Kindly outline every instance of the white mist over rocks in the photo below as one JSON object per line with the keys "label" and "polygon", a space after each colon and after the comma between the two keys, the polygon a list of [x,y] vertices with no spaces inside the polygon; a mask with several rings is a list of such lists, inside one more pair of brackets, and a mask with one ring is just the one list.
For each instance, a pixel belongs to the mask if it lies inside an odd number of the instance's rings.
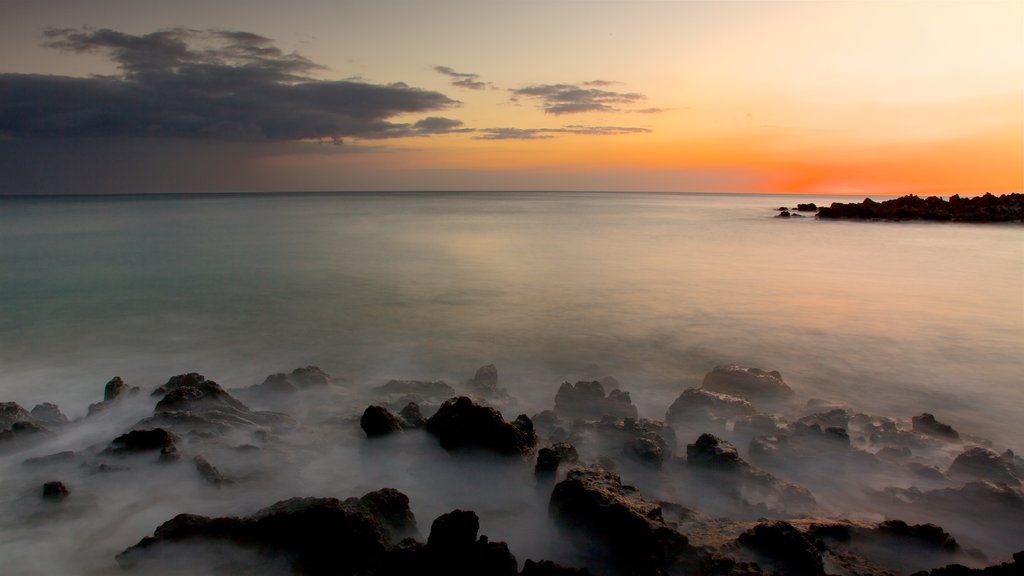
{"label": "white mist over rocks", "polygon": [[[756,196],[557,194],[339,195],[4,199],[0,216],[0,401],[6,401],[0,423],[0,554],[10,574],[221,573],[317,573],[316,549],[274,544],[275,503],[298,497],[339,500],[291,502],[288,513],[365,520],[369,573],[402,573],[403,562],[458,571],[500,564],[502,541],[525,574],[527,558],[600,573],[741,574],[745,562],[791,573],[868,574],[870,566],[903,575],[956,563],[977,567],[1007,562],[1024,546],[1020,450],[1024,448],[1019,375],[1024,367],[1024,282],[1019,227],[841,222],[771,218],[791,198]],[[461,396],[497,410],[510,427],[524,413],[536,435],[535,444],[510,455],[489,445],[446,449],[437,436],[403,412],[411,400],[428,420],[446,400]],[[358,499],[388,487],[404,493],[417,525],[413,544]],[[456,545],[428,544],[433,520],[455,510],[474,511],[486,543],[464,538]],[[369,438],[359,422],[370,405],[383,407],[397,418],[390,434]],[[161,526],[181,513],[222,520]],[[126,386],[104,403],[104,385],[117,374]],[[494,362],[497,380],[474,379],[477,367]],[[191,372],[180,392],[153,390]],[[122,437],[132,431],[166,430],[168,436]],[[598,501],[622,515],[609,521]],[[357,568],[330,563],[331,574]]]}

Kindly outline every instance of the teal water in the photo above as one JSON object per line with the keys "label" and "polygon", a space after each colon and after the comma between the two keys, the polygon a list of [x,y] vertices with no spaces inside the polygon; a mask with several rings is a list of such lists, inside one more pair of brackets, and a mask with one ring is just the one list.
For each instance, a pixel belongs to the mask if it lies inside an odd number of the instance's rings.
{"label": "teal water", "polygon": [[272,373],[312,364],[370,387],[390,378],[465,379],[481,364],[495,362],[503,385],[529,409],[550,408],[559,382],[593,373],[613,374],[632,395],[643,416],[661,418],[672,399],[718,363],[737,363],[778,370],[801,395],[846,401],[859,410],[905,418],[929,410],[941,420],[1018,450],[1024,449],[1024,379],[1024,230],[1018,225],[838,222],[774,218],[774,208],[803,201],[830,202],[828,198],[743,195],[535,193],[414,193],[384,194],[0,198],[0,401],[55,402],[73,418],[102,397],[102,385],[115,374],[147,389],[180,372],[198,371],[228,387],[249,385]]}

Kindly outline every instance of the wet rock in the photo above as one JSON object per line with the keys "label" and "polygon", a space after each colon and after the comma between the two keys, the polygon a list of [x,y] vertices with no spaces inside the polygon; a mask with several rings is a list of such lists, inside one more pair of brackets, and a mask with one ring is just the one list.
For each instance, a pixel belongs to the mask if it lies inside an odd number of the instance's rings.
{"label": "wet rock", "polygon": [[50,428],[54,428],[62,426],[68,423],[68,419],[60,410],[56,404],[48,403],[42,403],[34,406],[30,413],[32,420],[43,426]]}
{"label": "wet rock", "polygon": [[165,384],[155,389],[151,394],[152,397],[161,397],[178,388],[184,386],[194,387],[199,385],[207,379],[202,375],[195,372],[173,376]]}
{"label": "wet rock", "polygon": [[508,393],[503,389],[498,388],[498,374],[497,367],[493,364],[489,364],[479,368],[472,379],[467,382],[468,389],[474,394],[487,398],[508,398]]}
{"label": "wet rock", "polygon": [[783,521],[761,523],[740,535],[736,542],[756,552],[762,557],[768,559],[781,573],[805,576],[825,576],[825,571],[821,556],[813,539],[802,533],[792,525]]}
{"label": "wet rock", "polygon": [[19,447],[31,444],[42,438],[47,436],[48,430],[31,421],[17,421],[10,425],[10,429],[0,431],[0,445]]}
{"label": "wet rock", "polygon": [[217,487],[221,487],[233,483],[228,479],[215,467],[211,464],[201,455],[196,455],[193,460],[200,477],[209,483]]}
{"label": "wet rock", "polygon": [[482,575],[513,576],[517,574],[517,562],[504,542],[490,542],[486,536],[477,537],[479,522],[477,515],[472,511],[455,510],[434,519],[424,552],[426,574],[448,574],[460,576]]}
{"label": "wet rock", "polygon": [[960,436],[959,433],[947,424],[937,421],[933,415],[929,413],[922,413],[921,415],[912,417],[912,427],[914,431],[924,434],[941,438],[952,440],[959,440]]}
{"label": "wet rock", "polygon": [[1021,483],[1005,460],[993,451],[980,447],[971,447],[956,457],[946,473],[953,477],[965,477],[1006,483],[1012,486],[1019,486]]}
{"label": "wet rock", "polygon": [[397,416],[382,406],[372,405],[366,408],[360,419],[360,426],[368,437],[372,438],[385,436],[403,430],[403,421]]}
{"label": "wet rock", "polygon": [[958,195],[951,196],[948,201],[935,196],[921,198],[915,195],[908,195],[895,199],[876,202],[867,197],[862,203],[844,203],[834,202],[828,207],[821,207],[818,213],[819,218],[906,220],[958,221],[969,222],[1011,222],[1024,220],[1024,194],[1015,193],[997,196],[987,193],[982,196],[963,198]]}
{"label": "wet rock", "polygon": [[426,419],[422,414],[419,405],[414,402],[410,402],[402,408],[399,414],[404,427],[408,429],[416,429],[423,428],[426,424]]}
{"label": "wet rock", "polygon": [[[158,527],[152,537],[147,537],[117,556],[118,563],[124,568],[148,568],[147,561],[158,561],[160,554],[150,554],[166,543],[225,543],[284,555],[290,560],[294,573],[303,575],[356,574],[366,571],[382,559],[392,539],[378,510],[378,500],[371,493],[360,499],[350,498],[344,501],[333,498],[294,498],[279,502],[248,517],[209,518],[190,514],[181,514]],[[398,502],[390,496],[384,496],[386,502]],[[230,567],[218,566],[218,570],[230,571]]]}
{"label": "wet rock", "polygon": [[795,393],[783,380],[780,373],[776,371],[767,372],[757,368],[752,368],[735,365],[721,365],[716,367],[704,377],[702,388],[709,391],[722,393],[747,399],[779,399],[791,396]]}
{"label": "wet rock", "polygon": [[524,564],[521,576],[590,576],[590,572],[586,569],[579,569],[566,567],[554,562],[545,560],[535,562],[534,560],[527,559]]}
{"label": "wet rock", "polygon": [[174,387],[164,395],[155,408],[155,412],[195,411],[201,411],[212,408],[226,408],[242,412],[250,412],[247,407],[224,390],[215,381],[205,380],[195,383],[182,383]]}
{"label": "wet rock", "polygon": [[114,405],[119,401],[132,394],[140,392],[140,388],[128,386],[121,377],[116,376],[107,382],[104,388],[104,396],[103,401],[89,405],[87,414],[91,416],[109,408]]}
{"label": "wet rock", "polygon": [[603,385],[598,381],[585,382],[581,381],[574,384],[565,381],[560,387],[555,398],[555,412],[560,415],[571,420],[578,419],[587,419],[598,420],[605,416],[616,418],[637,418],[637,409],[632,403],[628,392],[613,389],[606,397]]}
{"label": "wet rock", "polygon": [[419,533],[416,520],[410,508],[410,500],[404,493],[392,488],[384,488],[366,494],[359,499],[360,505],[367,509],[380,521],[387,531],[392,542],[396,542],[408,537],[418,537]]}
{"label": "wet rock", "polygon": [[756,411],[748,401],[736,396],[704,389],[688,388],[681,393],[669,408],[666,414],[666,422],[672,424],[679,423],[723,421],[743,416],[753,415]]}
{"label": "wet rock", "polygon": [[162,428],[157,428],[150,430],[134,430],[115,438],[103,452],[107,454],[125,454],[152,451],[169,451],[174,448],[175,444],[179,439],[176,435]]}
{"label": "wet rock", "polygon": [[730,443],[711,434],[702,434],[694,444],[687,445],[687,460],[688,464],[721,471],[738,471],[747,467],[746,463],[740,459],[737,449]]}
{"label": "wet rock", "polygon": [[552,475],[556,472],[559,465],[563,464],[573,464],[579,461],[578,452],[574,446],[565,442],[557,442],[550,447],[540,449],[538,452],[537,462],[535,468],[535,474],[539,475],[548,474]]}
{"label": "wet rock", "polygon": [[960,564],[951,564],[941,568],[935,568],[928,571],[920,571],[911,576],[1018,576],[1024,572],[1024,550],[1012,554],[1012,562],[1005,562],[983,568],[973,569],[967,567]]}
{"label": "wet rock", "polygon": [[784,210],[779,212],[779,214],[775,217],[780,218],[789,218],[793,215],[787,210]]}
{"label": "wet rock", "polygon": [[622,484],[619,476],[599,468],[575,468],[569,471],[566,479],[556,485],[551,496],[549,508],[558,525],[569,537],[577,539],[578,545],[596,547],[611,556],[610,561],[630,570],[632,574],[645,575],[660,574],[692,551],[687,539],[665,522],[660,505],[643,498],[636,489]]}
{"label": "wet rock", "polygon": [[473,544],[476,540],[479,529],[479,520],[475,512],[456,509],[440,516],[433,521],[428,539],[427,545],[437,550],[456,549],[466,547]]}
{"label": "wet rock", "polygon": [[57,481],[51,481],[45,483],[42,488],[42,498],[49,500],[61,500],[68,497],[70,495],[70,491],[63,482]]}
{"label": "wet rock", "polygon": [[799,211],[816,211],[819,209],[815,203],[798,203],[796,209]]}
{"label": "wet rock", "polygon": [[32,417],[30,413],[15,402],[4,402],[0,404],[0,430],[5,430],[9,429],[17,422],[28,422],[32,421]]}
{"label": "wet rock", "polygon": [[537,438],[529,418],[521,414],[516,420],[510,423],[505,422],[500,412],[493,408],[477,404],[467,397],[458,397],[445,401],[438,410],[427,422],[426,430],[437,437],[443,447],[448,450],[475,448],[487,450],[502,454],[529,454],[536,444]]}
{"label": "wet rock", "polygon": [[647,437],[639,437],[626,442],[623,447],[624,454],[634,460],[656,468],[660,468],[665,460],[665,453],[662,444],[651,438]]}

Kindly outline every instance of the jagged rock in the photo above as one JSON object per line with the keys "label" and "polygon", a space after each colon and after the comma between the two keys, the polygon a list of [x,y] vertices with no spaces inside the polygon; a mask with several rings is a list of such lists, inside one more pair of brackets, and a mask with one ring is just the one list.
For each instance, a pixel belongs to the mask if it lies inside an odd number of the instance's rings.
{"label": "jagged rock", "polygon": [[947,424],[937,421],[933,415],[929,413],[923,413],[919,416],[912,417],[912,427],[914,431],[931,436],[953,440],[958,440],[960,437],[959,433]]}
{"label": "jagged rock", "polygon": [[777,399],[791,396],[795,393],[783,380],[780,373],[776,371],[767,372],[757,368],[752,368],[735,365],[721,365],[716,367],[704,377],[702,388],[709,391],[722,393],[746,399]]}
{"label": "jagged rock", "polygon": [[232,482],[228,479],[215,467],[211,464],[201,455],[196,455],[193,460],[200,476],[209,483],[217,487],[223,486]]}
{"label": "jagged rock", "polygon": [[196,383],[182,383],[174,387],[157,403],[154,413],[184,411],[200,412],[212,408],[227,408],[243,412],[250,412],[249,408],[225,391],[215,381],[203,380]]}
{"label": "jagged rock", "polygon": [[68,419],[60,410],[56,404],[48,403],[41,403],[32,408],[30,413],[32,420],[46,427],[53,428],[62,426],[68,423]]}
{"label": "jagged rock", "polygon": [[666,422],[673,424],[678,423],[683,424],[696,421],[698,423],[723,420],[744,416],[753,415],[756,411],[748,401],[742,398],[723,393],[719,393],[704,389],[688,388],[681,393],[669,408],[666,414]]}
{"label": "jagged rock", "polygon": [[819,218],[907,220],[959,221],[970,222],[1008,222],[1024,220],[1024,194],[1015,193],[995,196],[989,192],[982,196],[963,198],[958,195],[951,196],[948,201],[935,196],[928,197],[923,199],[915,195],[909,195],[881,202],[876,202],[867,197],[862,203],[844,203],[834,202],[828,207],[821,207],[818,213]]}
{"label": "jagged rock", "polygon": [[581,381],[574,384],[565,381],[560,387],[555,398],[555,412],[571,420],[576,419],[587,419],[598,420],[605,416],[616,418],[637,418],[637,409],[632,403],[628,392],[613,389],[606,397],[603,385],[598,381],[585,382]]}
{"label": "jagged rock", "polygon": [[916,462],[908,462],[907,467],[911,472],[920,477],[935,480],[944,480],[948,478],[943,472],[934,466],[924,464]]}
{"label": "jagged rock", "polygon": [[590,576],[590,572],[586,569],[579,569],[566,567],[554,562],[545,560],[535,561],[527,559],[524,564],[523,569],[519,576]]}
{"label": "jagged rock", "polygon": [[442,446],[448,450],[467,448],[478,448],[492,451],[502,454],[529,454],[538,442],[530,419],[524,415],[520,415],[514,422],[506,423],[499,412],[493,408],[476,404],[469,397],[459,397],[446,400],[434,415],[427,421],[426,428],[431,434],[437,436]]}
{"label": "jagged rock", "polygon": [[1012,486],[1018,486],[1022,483],[1015,475],[1006,461],[993,451],[980,447],[971,447],[956,457],[946,473],[951,476],[973,478],[998,482],[1006,483]]}
{"label": "jagged rock", "polygon": [[653,467],[660,468],[665,459],[665,453],[661,444],[652,438],[646,437],[639,437],[626,442],[623,447],[624,454],[633,459],[640,462]]}
{"label": "jagged rock", "polygon": [[5,430],[9,429],[17,422],[29,422],[33,420],[31,414],[15,402],[4,402],[0,404],[0,430]]}
{"label": "jagged rock", "polygon": [[959,548],[957,542],[950,534],[940,527],[933,524],[910,525],[900,520],[888,520],[879,524],[877,530],[884,534],[914,541],[916,543],[930,547],[952,552]]}
{"label": "jagged rock", "polygon": [[10,425],[10,429],[0,431],[0,445],[5,444],[18,446],[26,442],[30,443],[40,438],[45,437],[48,431],[44,428],[29,420],[24,421],[17,421]]}
{"label": "jagged rock", "polygon": [[443,381],[394,380],[390,381],[378,388],[377,392],[388,395],[408,395],[430,399],[435,399],[450,398],[455,395],[455,391],[450,385]]}
{"label": "jagged rock", "polygon": [[141,388],[135,387],[129,387],[120,376],[116,376],[107,382],[104,388],[104,397],[101,402],[90,404],[88,408],[88,415],[92,416],[111,407],[119,400],[131,394],[139,392]]}
{"label": "jagged rock", "polygon": [[463,576],[482,574],[508,576],[517,575],[517,562],[504,542],[489,542],[486,536],[477,537],[479,522],[477,515],[472,511],[455,510],[434,519],[425,549],[426,573],[433,574],[449,574]]}
{"label": "jagged rock", "polygon": [[179,438],[171,432],[161,428],[149,430],[134,430],[115,438],[103,452],[107,454],[124,454],[158,450],[163,451],[173,449]]}
{"label": "jagged rock", "polygon": [[366,494],[359,499],[360,504],[375,515],[387,530],[391,541],[396,541],[409,537],[418,537],[419,533],[416,520],[410,508],[410,500],[404,493],[392,488],[384,488]]}
{"label": "jagged rock", "polygon": [[399,415],[405,428],[412,429],[416,429],[423,428],[426,424],[426,419],[422,414],[419,405],[414,402],[410,402],[400,411]]}
{"label": "jagged rock", "polygon": [[737,540],[739,544],[757,552],[761,556],[770,560],[781,573],[805,576],[825,576],[825,571],[821,556],[814,541],[787,522],[777,521],[775,522],[761,523],[740,535]]}
{"label": "jagged rock", "polygon": [[470,390],[485,397],[492,397],[500,395],[503,391],[498,389],[498,374],[497,367],[493,364],[489,364],[479,368],[474,375],[472,379],[467,383]]}
{"label": "jagged rock", "polygon": [[251,386],[248,390],[260,393],[283,394],[293,393],[299,390],[324,387],[333,383],[333,378],[317,366],[307,366],[295,369],[290,373],[277,373],[268,375],[262,383]]}
{"label": "jagged rock", "polygon": [[[304,575],[359,574],[381,561],[393,537],[379,511],[380,500],[371,493],[359,499],[353,497],[343,501],[333,498],[294,498],[279,502],[248,517],[210,518],[188,514],[181,514],[158,527],[152,537],[148,537],[116,556],[122,568],[146,568],[146,560],[157,561],[159,554],[150,556],[149,552],[165,543],[210,542],[229,543],[258,550],[284,554],[291,562],[294,573]],[[395,504],[401,503],[391,495],[384,495],[383,501]]]}
{"label": "jagged rock", "polygon": [[556,485],[551,496],[549,508],[558,525],[569,537],[576,538],[580,545],[597,546],[610,555],[613,563],[629,568],[632,574],[645,575],[661,574],[691,550],[687,538],[666,523],[659,505],[643,498],[635,488],[623,485],[619,476],[599,468],[575,468],[569,471],[566,479]]}
{"label": "jagged rock", "polygon": [[70,496],[70,491],[62,481],[51,481],[44,484],[42,490],[42,498],[49,500],[60,500]]}
{"label": "jagged rock", "polygon": [[154,390],[151,394],[152,397],[161,397],[178,388],[184,386],[188,386],[195,387],[206,381],[206,377],[195,372],[173,376],[168,381],[168,382]]}
{"label": "jagged rock", "polygon": [[559,465],[563,463],[571,464],[578,462],[578,453],[573,445],[563,442],[558,442],[547,448],[543,448],[538,451],[537,461],[535,468],[535,474],[539,476],[548,475],[554,475]]}
{"label": "jagged rock", "polygon": [[816,501],[813,495],[805,488],[778,478],[767,472],[757,468],[740,458],[734,445],[711,434],[702,434],[694,444],[687,445],[687,468],[714,475],[715,486],[739,501],[746,502],[753,498],[761,498],[763,505],[771,507],[780,506],[784,511],[795,512],[807,512],[815,508]]}
{"label": "jagged rock", "polygon": [[369,438],[386,436],[394,432],[400,432],[403,428],[403,421],[397,416],[382,406],[372,405],[366,408],[360,419],[360,426]]}

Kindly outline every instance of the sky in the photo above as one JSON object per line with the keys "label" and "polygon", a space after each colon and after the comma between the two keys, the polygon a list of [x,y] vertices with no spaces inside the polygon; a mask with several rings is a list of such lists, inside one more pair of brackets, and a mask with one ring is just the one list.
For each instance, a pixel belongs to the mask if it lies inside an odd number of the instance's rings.
{"label": "sky", "polygon": [[794,193],[873,195],[1024,192],[1024,1],[762,1],[408,0],[336,1],[202,0],[0,0],[0,195],[30,194],[394,190],[584,190]]}

